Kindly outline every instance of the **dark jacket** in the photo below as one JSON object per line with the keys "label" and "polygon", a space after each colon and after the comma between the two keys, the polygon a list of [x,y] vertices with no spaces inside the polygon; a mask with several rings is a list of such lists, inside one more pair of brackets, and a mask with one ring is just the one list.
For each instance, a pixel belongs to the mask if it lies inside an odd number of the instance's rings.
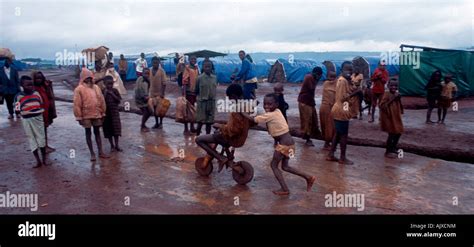
{"label": "dark jacket", "polygon": [[20,82],[18,73],[17,69],[10,65],[10,80],[5,73],[4,68],[2,65],[0,68],[0,93],[5,94],[11,94],[16,95],[19,91],[20,93]]}

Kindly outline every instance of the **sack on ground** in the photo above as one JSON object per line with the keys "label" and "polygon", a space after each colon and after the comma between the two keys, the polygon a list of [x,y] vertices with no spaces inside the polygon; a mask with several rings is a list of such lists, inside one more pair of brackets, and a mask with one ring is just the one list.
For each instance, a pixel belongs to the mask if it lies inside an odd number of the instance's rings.
{"label": "sack on ground", "polygon": [[185,97],[178,97],[177,100],[176,104],[176,108],[175,121],[180,123],[193,122],[194,122],[195,116],[196,111],[194,105],[193,105],[187,101]]}

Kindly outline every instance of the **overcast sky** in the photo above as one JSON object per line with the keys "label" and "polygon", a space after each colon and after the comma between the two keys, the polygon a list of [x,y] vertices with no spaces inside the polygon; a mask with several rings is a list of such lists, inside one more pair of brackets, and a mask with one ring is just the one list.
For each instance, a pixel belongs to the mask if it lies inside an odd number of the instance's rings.
{"label": "overcast sky", "polygon": [[337,51],[379,51],[398,50],[400,43],[432,46],[446,48],[465,48],[473,46],[474,34],[474,9],[472,1],[416,1],[412,0],[382,1],[371,0],[361,1],[284,1],[226,0],[212,1],[131,0],[115,1],[50,1],[38,0],[16,1],[0,0],[0,46],[11,48],[18,58],[33,57],[54,58],[56,53],[64,50],[73,51],[105,44],[115,53],[134,54],[141,52],[158,52],[161,56],[174,51],[184,52],[207,48],[218,51],[235,53],[241,49],[252,52]]}

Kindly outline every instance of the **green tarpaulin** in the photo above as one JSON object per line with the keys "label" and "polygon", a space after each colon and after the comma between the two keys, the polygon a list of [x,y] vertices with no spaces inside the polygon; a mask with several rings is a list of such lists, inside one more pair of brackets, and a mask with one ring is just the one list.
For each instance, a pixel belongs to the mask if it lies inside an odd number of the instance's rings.
{"label": "green tarpaulin", "polygon": [[442,74],[452,74],[454,81],[458,88],[458,95],[465,96],[474,95],[474,53],[467,51],[420,51],[420,67],[416,68],[412,65],[400,65],[400,73],[399,77],[400,85],[400,92],[402,95],[419,96],[425,96],[426,92],[424,88],[433,72],[438,69],[441,70]]}

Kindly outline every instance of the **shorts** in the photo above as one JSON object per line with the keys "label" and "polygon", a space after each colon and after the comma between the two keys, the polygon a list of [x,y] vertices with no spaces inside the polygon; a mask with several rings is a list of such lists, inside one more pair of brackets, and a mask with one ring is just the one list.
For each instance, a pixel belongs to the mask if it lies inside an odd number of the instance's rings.
{"label": "shorts", "polygon": [[340,135],[347,135],[348,133],[349,125],[349,121],[344,121],[334,120],[335,125],[336,133]]}
{"label": "shorts", "polygon": [[452,101],[450,98],[445,97],[441,97],[438,101],[438,106],[441,108],[447,108],[451,107]]}
{"label": "shorts", "polygon": [[91,128],[92,126],[97,127],[98,127],[102,126],[103,122],[103,119],[99,118],[95,119],[84,119],[81,121],[81,125],[85,128]]}
{"label": "shorts", "polygon": [[295,154],[295,145],[288,145],[290,146],[285,145],[277,144],[275,148],[275,152],[276,151],[287,157],[293,157]]}

